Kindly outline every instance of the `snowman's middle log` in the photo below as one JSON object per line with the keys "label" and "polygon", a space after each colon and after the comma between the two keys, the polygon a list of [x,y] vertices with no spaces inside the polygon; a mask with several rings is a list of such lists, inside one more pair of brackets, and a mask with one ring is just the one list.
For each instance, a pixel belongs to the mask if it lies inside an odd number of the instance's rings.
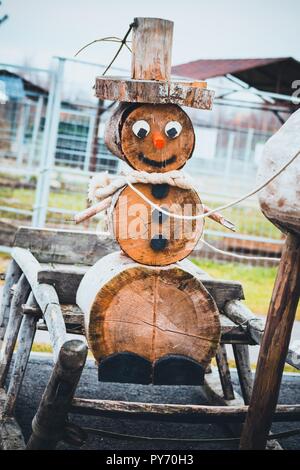
{"label": "snowman's middle log", "polygon": [[[110,210],[110,219],[111,229],[122,250],[132,259],[143,264],[155,266],[165,266],[185,258],[192,252],[199,240],[203,231],[204,219],[187,220],[170,217],[152,207],[141,199],[142,198],[127,185],[115,198]],[[140,183],[133,186],[144,194],[151,201],[166,211],[182,216],[195,216],[204,212],[203,206],[197,192],[192,189],[182,189],[174,186],[145,184]]]}

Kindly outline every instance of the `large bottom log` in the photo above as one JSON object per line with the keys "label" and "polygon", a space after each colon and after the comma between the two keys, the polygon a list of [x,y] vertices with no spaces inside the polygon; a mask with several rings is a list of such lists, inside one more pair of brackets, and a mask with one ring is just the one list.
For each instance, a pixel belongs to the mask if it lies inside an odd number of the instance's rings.
{"label": "large bottom log", "polygon": [[77,293],[77,302],[85,315],[85,329],[90,348],[97,362],[115,353],[128,352],[137,354],[151,363],[166,355],[177,355],[186,356],[197,361],[204,369],[215,354],[220,339],[220,327],[219,314],[216,304],[204,286],[192,263],[186,261],[166,267],[152,267],[140,265],[121,253],[117,252],[102,258],[85,274]]}

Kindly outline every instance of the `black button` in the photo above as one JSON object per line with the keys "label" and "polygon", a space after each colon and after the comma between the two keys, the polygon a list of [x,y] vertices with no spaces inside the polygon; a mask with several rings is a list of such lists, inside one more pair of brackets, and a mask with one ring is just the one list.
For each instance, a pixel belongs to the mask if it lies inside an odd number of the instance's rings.
{"label": "black button", "polygon": [[151,240],[150,244],[151,248],[155,251],[161,251],[165,249],[168,243],[168,241],[163,235],[159,234],[160,235],[155,235]]}
{"label": "black button", "polygon": [[152,185],[152,187],[151,191],[153,196],[158,199],[162,199],[166,197],[168,195],[169,191],[169,185],[166,183],[162,183],[164,184],[156,184]]}

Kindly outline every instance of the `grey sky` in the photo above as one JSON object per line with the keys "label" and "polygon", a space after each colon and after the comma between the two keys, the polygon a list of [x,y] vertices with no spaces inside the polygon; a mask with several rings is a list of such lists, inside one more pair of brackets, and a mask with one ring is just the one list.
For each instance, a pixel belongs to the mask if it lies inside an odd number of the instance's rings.
{"label": "grey sky", "polygon": [[[173,65],[202,58],[242,58],[292,56],[300,60],[299,22],[300,14],[300,0],[131,0],[2,0],[0,15],[7,13],[11,16],[8,21],[0,27],[0,62],[21,63],[25,61],[36,66],[48,66],[52,55],[72,56],[77,49],[93,39],[108,35],[122,36],[134,16],[151,16],[172,19],[175,23],[173,53]],[[99,43],[92,46],[81,55],[81,59],[101,63],[107,63],[115,50],[116,44]],[[124,50],[116,65],[128,68],[130,63],[129,53]]]}

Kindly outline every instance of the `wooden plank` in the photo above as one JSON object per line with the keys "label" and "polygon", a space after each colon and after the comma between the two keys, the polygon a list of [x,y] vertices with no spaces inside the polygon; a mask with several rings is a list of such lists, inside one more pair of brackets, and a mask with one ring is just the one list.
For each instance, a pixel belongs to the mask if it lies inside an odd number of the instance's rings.
{"label": "wooden plank", "polygon": [[216,354],[216,360],[220,377],[222,388],[223,393],[226,400],[234,400],[234,392],[233,388],[230,374],[230,370],[228,364],[226,349],[226,347],[224,344],[220,344]]}
{"label": "wooden plank", "polygon": [[[228,302],[224,306],[224,312],[232,321],[240,326],[244,331],[252,340],[254,344],[260,344],[263,336],[265,325],[263,321],[259,318],[255,317],[255,315],[242,303],[239,301],[233,300]],[[297,345],[289,347],[286,362],[295,368],[300,370],[300,348]]]}
{"label": "wooden plank", "polygon": [[76,340],[72,340],[66,342],[62,347],[48,383],[32,423],[32,434],[27,445],[27,450],[54,449],[58,441],[64,437],[65,433],[65,428],[70,405],[87,357],[87,347],[82,341]]}
{"label": "wooden plank", "polygon": [[221,343],[228,344],[236,343],[241,344],[248,344],[252,342],[251,338],[243,328],[239,325],[235,323],[231,320],[224,314],[220,314],[221,332]]}
{"label": "wooden plank", "polygon": [[[6,416],[12,416],[21,387],[29,358],[36,329],[36,323],[39,317],[36,315],[25,315],[22,320],[22,321],[18,338],[18,347],[15,356],[14,365],[8,388],[6,401],[4,408],[4,412]],[[31,292],[27,304],[29,307],[37,305]]]}
{"label": "wooden plank", "polygon": [[300,287],[300,238],[292,234],[288,234],[281,259],[275,283],[269,308],[265,330],[260,349],[252,395],[249,408],[249,412],[244,426],[240,445],[241,449],[264,449],[278,398],[281,380],[294,320],[299,299]]}
{"label": "wooden plank", "polygon": [[[171,421],[176,422],[207,422],[211,423],[216,422],[222,423],[227,422],[244,422],[248,411],[248,406],[244,405],[234,406],[189,405],[130,402],[115,400],[103,400],[79,398],[74,398],[70,410],[71,413],[97,416],[103,416],[121,419],[135,418],[135,419]],[[278,422],[283,421],[300,421],[300,405],[277,405],[274,417],[274,421]]]}
{"label": "wooden plank", "polygon": [[29,249],[38,261],[45,263],[55,263],[87,265],[92,265],[100,258],[118,249],[117,245],[113,238],[105,235],[101,236],[93,232],[76,231],[53,229],[43,229],[28,227],[20,227],[17,232],[15,237],[14,246]]}
{"label": "wooden plank", "polygon": [[250,402],[253,388],[253,378],[251,368],[249,352],[249,346],[245,344],[234,344],[232,345],[240,384],[244,402],[247,406]]}
{"label": "wooden plank", "polygon": [[12,298],[11,306],[8,324],[6,330],[0,354],[0,387],[3,387],[5,382],[11,361],[18,334],[22,319],[22,314],[21,307],[27,300],[31,289],[26,276],[22,274],[18,282]]}
{"label": "wooden plank", "polygon": [[241,283],[234,281],[228,281],[213,279],[208,279],[202,281],[206,288],[212,296],[217,304],[219,309],[223,310],[224,306],[228,301],[233,300],[239,300],[244,299],[244,295],[243,290]]}
{"label": "wooden plank", "polygon": [[[12,251],[12,256],[21,268],[29,283],[34,296],[42,312],[47,325],[54,354],[54,358],[57,358],[61,347],[67,339],[65,326],[59,303],[59,300],[54,287],[47,284],[39,284],[37,280],[37,276],[40,269],[40,265],[31,252],[22,248],[14,248]],[[22,303],[25,303],[24,299]]]}
{"label": "wooden plank", "polygon": [[[226,251],[232,251],[239,253],[246,253],[265,256],[275,255],[280,257],[282,250],[284,241],[280,240],[279,242],[274,243],[264,241],[243,239],[232,237],[222,237],[222,249]],[[276,260],[274,257],[274,264],[278,262]]]}
{"label": "wooden plank", "polygon": [[170,103],[182,106],[186,106],[204,110],[211,110],[212,108],[215,92],[206,88],[206,84],[202,82],[192,82],[174,81],[170,82],[146,80],[134,80],[126,77],[106,76],[97,76],[95,86],[95,96],[101,99],[105,99],[113,101],[117,101],[158,104],[166,104]]}
{"label": "wooden plank", "polygon": [[56,290],[60,303],[65,304],[76,304],[76,294],[80,283],[84,275],[90,267],[86,266],[79,266],[59,264],[54,264],[46,265],[42,265],[37,278],[39,283],[52,285]]}
{"label": "wooden plank", "polygon": [[2,341],[4,336],[8,321],[11,303],[12,296],[11,289],[13,285],[17,283],[21,275],[21,270],[15,261],[11,260],[6,273],[5,278],[5,283],[3,288],[1,308],[0,317],[0,341]]}
{"label": "wooden plank", "polygon": [[262,320],[258,318],[241,302],[237,300],[232,300],[227,302],[224,306],[224,312],[227,317],[235,323],[239,325],[246,332],[247,332],[254,342],[256,344],[260,344],[264,331],[264,324]]}

